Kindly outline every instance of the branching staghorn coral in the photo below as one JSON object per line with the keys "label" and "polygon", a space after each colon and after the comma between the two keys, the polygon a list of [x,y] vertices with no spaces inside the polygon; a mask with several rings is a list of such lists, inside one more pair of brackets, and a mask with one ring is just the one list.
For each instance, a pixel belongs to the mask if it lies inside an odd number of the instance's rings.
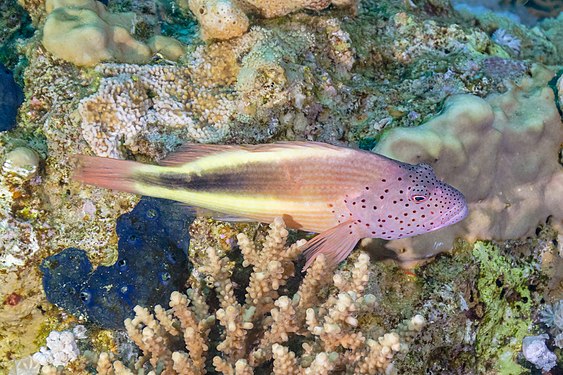
{"label": "branching staghorn coral", "polygon": [[[363,332],[357,316],[370,310],[376,303],[374,295],[364,294],[369,277],[369,258],[365,253],[359,256],[351,271],[338,271],[333,278],[333,292],[326,298],[319,298],[321,289],[329,285],[329,271],[322,255],[313,263],[293,297],[280,295],[280,291],[294,273],[294,262],[298,255],[302,240],[286,247],[288,233],[282,219],[278,218],[270,226],[269,233],[259,250],[245,234],[239,234],[238,239],[244,259],[243,265],[254,267],[243,305],[236,299],[228,258],[219,256],[215,248],[209,248],[205,265],[199,270],[216,293],[220,307],[212,313],[198,282],[193,282],[186,295],[175,291],[171,297],[169,311],[157,305],[153,312],[139,306],[135,307],[136,317],[124,322],[129,336],[144,353],[137,363],[137,368],[149,362],[151,368],[161,368],[163,374],[205,374],[206,359],[213,343],[209,335],[215,321],[221,326],[221,340],[215,347],[220,354],[212,358],[216,373],[229,374],[253,374],[259,367],[262,372],[267,361],[273,359],[273,374],[327,374],[343,372],[361,374],[389,373],[392,369],[392,360],[397,353],[408,351],[409,344],[426,324],[425,319],[419,315],[404,321],[394,330],[380,337],[370,337],[369,333]],[[100,356],[97,367],[99,374],[133,373],[119,361],[112,362],[112,356],[105,353]],[[302,353],[298,354],[289,349],[288,343],[299,338],[302,343]],[[183,339],[185,349],[174,350]]]}

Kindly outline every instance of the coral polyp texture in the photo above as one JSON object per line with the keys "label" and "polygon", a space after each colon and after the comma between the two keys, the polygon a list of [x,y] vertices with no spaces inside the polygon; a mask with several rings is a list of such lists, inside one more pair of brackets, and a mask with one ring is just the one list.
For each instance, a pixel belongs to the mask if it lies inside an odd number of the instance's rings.
{"label": "coral polyp texture", "polygon": [[407,239],[392,241],[386,246],[397,251],[404,260],[424,258],[452,248],[456,238],[461,237],[471,241],[478,239],[494,239],[499,240],[516,239],[533,234],[537,226],[551,216],[555,222],[561,222],[563,218],[563,169],[557,158],[563,138],[563,125],[555,104],[554,92],[547,85],[553,74],[537,66],[533,78],[526,78],[516,84],[506,93],[491,95],[484,99],[469,95],[454,96],[447,100],[441,113],[425,124],[415,128],[399,128],[388,131],[373,151],[411,163],[428,163],[432,165],[437,175],[462,191],[469,205],[469,215],[464,221],[443,230]]}
{"label": "coral polyp texture", "polygon": [[[282,115],[288,106],[304,107],[304,90],[312,90],[320,83],[310,82],[307,89],[302,81],[302,74],[308,74],[306,69],[297,65],[302,53],[319,52],[315,37],[296,30],[289,30],[284,34],[260,28],[255,28],[240,38],[207,46],[200,46],[186,56],[187,65],[158,65],[102,64],[95,68],[102,78],[96,92],[82,100],[78,110],[82,119],[82,135],[98,156],[121,157],[128,152],[158,155],[158,150],[170,150],[182,141],[195,141],[203,143],[216,143],[241,138],[247,141],[269,139],[284,127],[275,118]],[[322,42],[328,44],[329,58],[334,68],[347,73],[352,67],[354,59],[349,36],[342,29],[338,19],[329,19],[318,24],[323,31]],[[284,121],[291,123],[296,115],[290,114]],[[302,114],[298,114],[300,121],[307,121]]]}
{"label": "coral polyp texture", "polygon": [[[239,234],[238,239],[243,257],[243,266],[252,267],[244,303],[240,303],[231,275],[233,271],[226,256],[220,256],[216,249],[209,248],[200,271],[204,279],[213,289],[218,299],[219,308],[211,309],[206,299],[200,282],[192,284],[185,294],[172,292],[168,310],[158,305],[153,311],[139,306],[135,307],[136,317],[124,321],[128,335],[143,352],[134,368],[145,362],[170,374],[200,374],[205,372],[207,357],[210,353],[217,353],[212,360],[216,373],[227,374],[241,373],[306,374],[337,374],[345,370],[360,374],[390,373],[394,356],[409,351],[409,346],[427,323],[420,314],[403,321],[393,330],[380,336],[364,333],[358,319],[369,312],[376,303],[375,296],[365,293],[369,278],[369,256],[361,253],[350,272],[337,272],[330,282],[330,274],[323,256],[316,260],[293,296],[283,295],[287,284],[294,276],[296,259],[301,242],[286,246],[288,234],[282,219],[276,218],[259,249],[245,234]],[[112,355],[106,353],[99,356],[97,367],[98,374],[110,374],[121,371],[129,374],[121,360],[112,361]],[[302,336],[300,356],[288,347],[289,340]],[[216,330],[217,324],[221,327],[221,338],[215,349],[212,345],[211,332]],[[319,296],[320,289],[331,284],[335,291],[324,297]],[[180,350],[173,349],[179,346],[186,346]]]}
{"label": "coral polyp texture", "polygon": [[196,141],[219,141],[225,138],[228,128],[228,121],[234,110],[232,105],[221,91],[220,84],[234,79],[233,72],[225,71],[226,76],[216,83],[210,81],[208,86],[194,84],[198,79],[189,67],[172,67],[147,65],[142,67],[130,65],[102,65],[99,69],[107,78],[102,79],[98,92],[82,101],[79,109],[82,119],[82,135],[98,156],[121,157],[124,148],[137,153],[143,145],[142,138],[157,137],[168,129],[168,135],[175,131],[187,138]]}

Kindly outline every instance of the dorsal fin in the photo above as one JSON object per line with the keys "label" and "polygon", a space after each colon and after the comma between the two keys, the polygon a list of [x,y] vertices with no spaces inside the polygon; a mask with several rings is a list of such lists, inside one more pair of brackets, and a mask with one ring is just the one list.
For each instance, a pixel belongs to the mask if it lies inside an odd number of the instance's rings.
{"label": "dorsal fin", "polygon": [[296,141],[292,142],[279,142],[275,143],[251,145],[252,144],[234,145],[222,145],[208,144],[188,143],[181,146],[175,151],[167,155],[164,159],[160,160],[159,164],[165,166],[174,166],[191,162],[204,157],[224,152],[244,150],[250,152],[266,152],[283,149],[313,148],[337,150],[346,150],[346,148],[318,142],[313,142]]}
{"label": "dorsal fin", "polygon": [[176,150],[170,153],[163,159],[159,161],[159,164],[165,166],[173,166],[188,163],[203,157],[227,151],[237,150],[239,146],[233,145],[221,145],[207,144],[187,143],[182,145]]}

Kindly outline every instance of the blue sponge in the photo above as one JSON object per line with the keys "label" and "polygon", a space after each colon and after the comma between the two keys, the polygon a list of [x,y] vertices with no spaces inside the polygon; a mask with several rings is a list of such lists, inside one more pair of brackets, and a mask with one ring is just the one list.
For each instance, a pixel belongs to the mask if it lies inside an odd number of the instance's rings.
{"label": "blue sponge", "polygon": [[0,64],[0,132],[12,129],[16,124],[16,118],[18,109],[23,101],[23,91],[14,80],[14,79],[10,71],[5,68],[4,65]]}
{"label": "blue sponge", "polygon": [[193,218],[186,215],[175,202],[161,199],[143,197],[133,211],[123,215],[117,220],[116,231],[119,237],[117,262],[110,266],[99,266],[94,270],[84,251],[76,248],[68,248],[57,254],[44,259],[41,265],[44,289],[48,300],[75,315],[80,315],[101,327],[113,329],[122,329],[124,319],[134,316],[133,309],[135,305],[150,307],[159,304],[166,306],[171,292],[182,289],[193,267],[187,256],[190,238],[188,231]]}

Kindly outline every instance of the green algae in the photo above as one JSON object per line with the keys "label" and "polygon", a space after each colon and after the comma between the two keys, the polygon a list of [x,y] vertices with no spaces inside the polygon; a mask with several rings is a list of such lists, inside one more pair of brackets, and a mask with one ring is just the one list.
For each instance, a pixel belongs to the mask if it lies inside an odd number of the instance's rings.
{"label": "green algae", "polygon": [[484,307],[484,315],[481,321],[477,336],[476,351],[478,356],[480,372],[484,372],[493,367],[497,373],[509,375],[527,373],[526,369],[519,365],[516,357],[521,348],[522,339],[527,335],[532,324],[533,299],[530,290],[531,281],[539,277],[539,272],[532,264],[503,255],[497,246],[489,243],[477,242],[474,247],[472,253],[479,265],[479,273],[476,286],[479,293],[479,298]]}
{"label": "green algae", "polygon": [[[380,300],[386,305],[385,313],[394,317],[408,306],[423,314],[431,322],[416,343],[416,349],[395,362],[398,373],[424,373],[447,374],[453,373],[468,374],[494,374],[509,375],[530,373],[529,366],[521,356],[521,346],[523,337],[538,334],[532,321],[543,303],[542,296],[547,281],[540,265],[543,253],[539,244],[543,241],[552,241],[542,235],[538,239],[529,241],[511,241],[500,244],[478,242],[474,244],[458,241],[452,253],[440,255],[430,263],[417,269],[415,281],[420,291],[411,295],[402,294],[404,300],[398,302],[388,298]],[[388,289],[387,279],[378,280],[382,289]]]}

